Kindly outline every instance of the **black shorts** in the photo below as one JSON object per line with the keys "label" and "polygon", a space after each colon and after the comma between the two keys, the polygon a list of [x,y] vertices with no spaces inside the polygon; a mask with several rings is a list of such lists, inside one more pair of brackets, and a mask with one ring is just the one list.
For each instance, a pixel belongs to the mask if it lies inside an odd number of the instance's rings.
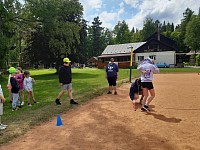
{"label": "black shorts", "polygon": [[141,82],[141,86],[144,88],[146,88],[150,90],[150,89],[154,89],[154,87],[152,82]]}
{"label": "black shorts", "polygon": [[109,77],[107,78],[109,85],[110,86],[116,86],[116,81],[117,77]]}

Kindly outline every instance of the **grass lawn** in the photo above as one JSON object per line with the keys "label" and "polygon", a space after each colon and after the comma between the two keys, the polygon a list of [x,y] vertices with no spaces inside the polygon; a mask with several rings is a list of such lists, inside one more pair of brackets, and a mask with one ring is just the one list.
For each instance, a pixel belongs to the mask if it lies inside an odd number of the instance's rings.
{"label": "grass lawn", "polygon": [[[58,114],[66,111],[70,109],[69,100],[66,93],[61,99],[62,105],[57,107],[54,102],[57,95],[60,91],[60,87],[58,81],[58,77],[55,73],[55,69],[46,69],[44,70],[30,70],[31,75],[35,80],[34,91],[36,100],[41,103],[36,104],[31,107],[27,107],[26,94],[24,92],[25,98],[25,104],[20,110],[12,112],[11,109],[11,105],[9,101],[8,91],[6,87],[7,83],[7,79],[8,75],[0,77],[0,82],[2,86],[4,92],[4,96],[8,99],[4,105],[4,114],[2,118],[3,123],[10,126],[5,130],[0,130],[0,144],[6,143],[16,137],[23,134],[32,127],[41,123],[47,121]],[[80,104],[85,102],[96,96],[100,95],[107,92],[107,81],[105,78],[105,70],[99,69],[83,68],[85,69],[72,69],[73,79],[72,84],[73,82],[73,93],[74,99],[77,99]],[[195,73],[200,72],[200,69],[194,68],[164,68],[160,69],[160,73],[176,73],[183,72],[189,73],[187,72]],[[129,69],[120,69],[119,72],[118,81],[119,81],[118,85],[122,84],[124,81],[128,81],[129,77]],[[132,77],[134,78],[139,76],[139,72],[134,68],[132,71]]]}
{"label": "grass lawn", "polygon": [[[40,103],[31,106],[33,107],[28,107],[27,104],[26,94],[24,91],[25,99],[25,104],[20,110],[12,112],[12,108],[9,102],[9,96],[7,88],[6,89],[8,75],[4,76],[0,78],[0,83],[1,83],[6,101],[4,104],[4,114],[2,118],[2,123],[9,125],[7,129],[3,131],[0,131],[0,136],[4,138],[0,138],[0,144],[7,142],[16,137],[20,135],[25,133],[28,129],[35,125],[37,125],[50,119],[54,116],[58,114],[66,111],[71,108],[67,94],[67,93],[61,98],[62,106],[56,106],[54,102],[56,97],[61,89],[58,82],[58,77],[55,73],[55,69],[47,69],[45,70],[30,70],[31,75],[36,81],[33,88],[36,100]],[[105,70],[100,69],[83,68],[85,69],[72,69],[73,79],[72,84],[73,82],[73,93],[74,99],[78,101],[79,103],[83,103],[88,100],[103,93],[107,92],[107,87],[108,83],[105,77]],[[119,69],[118,81],[119,81],[118,85],[123,84],[121,83],[125,81],[123,79],[129,79],[129,69]],[[139,76],[139,72],[133,69],[132,72],[132,77],[136,77]]]}

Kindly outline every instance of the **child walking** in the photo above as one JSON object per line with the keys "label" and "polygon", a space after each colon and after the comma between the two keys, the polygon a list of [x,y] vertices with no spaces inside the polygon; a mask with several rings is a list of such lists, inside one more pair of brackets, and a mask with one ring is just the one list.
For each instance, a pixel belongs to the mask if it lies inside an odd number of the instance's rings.
{"label": "child walking", "polygon": [[12,99],[12,111],[19,110],[17,109],[21,107],[20,104],[19,97],[19,93],[18,93],[20,88],[17,81],[15,77],[17,72],[17,71],[14,67],[10,67],[9,70],[10,75],[11,73],[10,81],[11,85]]}
{"label": "child walking", "polygon": [[20,88],[19,92],[19,96],[22,102],[21,101],[21,105],[24,105],[24,84],[23,86],[24,75],[22,71],[22,68],[20,67],[17,68],[18,74],[16,75],[16,79]]}
{"label": "child walking", "polygon": [[75,104],[75,105],[79,104],[75,101],[74,100],[72,94],[72,76],[70,62],[72,62],[68,59],[70,58],[64,58],[63,61],[63,66],[60,68],[59,73],[59,82],[62,90],[61,91],[58,95],[55,101],[56,105],[61,105],[60,99],[62,95],[66,92],[68,92],[68,96],[70,100],[70,104]]}
{"label": "child walking", "polygon": [[3,92],[0,84],[0,130],[2,130],[6,129],[7,125],[2,124],[2,120],[3,110],[3,104],[6,100],[4,97]]}
{"label": "child walking", "polygon": [[33,83],[36,81],[34,79],[30,77],[30,72],[29,71],[25,71],[24,73],[24,77],[25,77],[23,82],[24,86],[24,88],[27,94],[28,106],[32,106],[30,102],[30,98],[32,95],[33,102],[36,103],[37,103],[35,99],[34,93],[33,90]]}

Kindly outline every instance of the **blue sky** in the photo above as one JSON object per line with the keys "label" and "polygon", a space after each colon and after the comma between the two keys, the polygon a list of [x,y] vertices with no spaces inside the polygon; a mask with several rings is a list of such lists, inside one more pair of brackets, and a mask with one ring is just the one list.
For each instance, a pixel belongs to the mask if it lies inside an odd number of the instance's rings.
{"label": "blue sky", "polygon": [[183,12],[187,9],[185,8],[189,8],[194,11],[195,14],[197,14],[200,6],[200,0],[80,0],[80,3],[83,5],[84,9],[84,19],[86,19],[90,25],[94,18],[95,17],[99,16],[103,27],[106,27],[112,30],[116,24],[120,21],[121,21],[125,20],[131,30],[133,26],[134,27],[138,29],[142,29],[143,25],[143,23],[146,17],[150,17],[154,19],[154,20],[158,19],[162,22],[164,21],[172,23],[172,21],[175,25],[180,24],[180,23],[183,18]]}

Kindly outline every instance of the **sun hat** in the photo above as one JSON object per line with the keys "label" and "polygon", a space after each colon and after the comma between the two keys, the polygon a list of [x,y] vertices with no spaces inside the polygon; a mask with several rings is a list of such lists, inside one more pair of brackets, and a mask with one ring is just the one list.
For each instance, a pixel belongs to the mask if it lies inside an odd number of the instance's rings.
{"label": "sun hat", "polygon": [[64,64],[66,62],[67,63],[72,62],[68,59],[70,58],[64,58],[63,60]]}
{"label": "sun hat", "polygon": [[13,67],[11,67],[8,69],[9,73],[16,73],[18,71]]}

